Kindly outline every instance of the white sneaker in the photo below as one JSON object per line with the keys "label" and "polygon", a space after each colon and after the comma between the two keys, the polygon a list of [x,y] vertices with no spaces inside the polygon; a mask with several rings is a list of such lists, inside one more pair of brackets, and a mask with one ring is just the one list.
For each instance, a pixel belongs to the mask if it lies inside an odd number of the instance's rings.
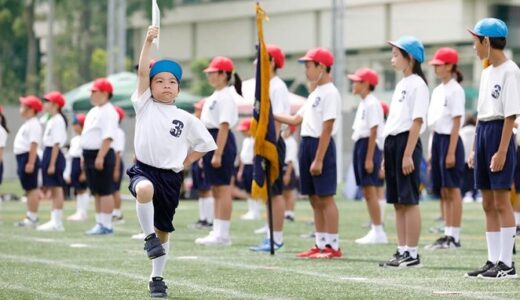
{"label": "white sneaker", "polygon": [[354,241],[358,244],[384,244],[388,243],[388,240],[385,232],[379,233],[379,234],[374,231],[375,230],[370,230],[365,236]]}
{"label": "white sneaker", "polygon": [[257,234],[267,234],[267,233],[269,229],[267,225],[268,224],[264,225],[264,226],[260,228],[255,230],[254,233]]}
{"label": "white sneaker", "polygon": [[131,236],[131,239],[135,240],[139,240],[143,241],[145,239],[146,235],[143,233],[137,233],[139,234],[135,234]]}
{"label": "white sneaker", "polygon": [[196,244],[208,246],[230,246],[232,241],[228,238],[224,238],[217,236],[212,230],[208,236],[201,238],[196,239],[195,242]]}
{"label": "white sneaker", "polygon": [[76,212],[76,213],[68,217],[67,218],[68,221],[83,221],[87,220],[87,214],[79,212]]}
{"label": "white sneaker", "polygon": [[240,217],[241,220],[256,220],[260,219],[260,216],[257,214],[251,211],[248,211],[248,212]]}
{"label": "white sneaker", "polygon": [[39,231],[64,231],[64,228],[62,223],[56,223],[52,221],[49,221],[45,223],[41,225],[39,225],[36,229]]}
{"label": "white sneaker", "polygon": [[474,202],[474,201],[473,197],[469,196],[464,196],[463,201],[463,203],[470,203]]}

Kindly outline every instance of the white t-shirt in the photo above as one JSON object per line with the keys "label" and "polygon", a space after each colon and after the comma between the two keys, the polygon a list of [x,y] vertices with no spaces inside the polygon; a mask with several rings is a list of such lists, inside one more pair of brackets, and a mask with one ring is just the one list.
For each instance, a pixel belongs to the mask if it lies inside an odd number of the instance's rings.
{"label": "white t-shirt", "polygon": [[460,130],[459,135],[461,138],[464,147],[465,155],[465,160],[467,163],[469,156],[469,155],[473,149],[475,136],[476,127],[472,125],[465,125],[467,126],[463,126]]}
{"label": "white t-shirt", "polygon": [[298,152],[298,147],[297,142],[293,135],[283,139],[285,143],[286,148],[286,152],[285,163],[287,163],[291,162],[296,175],[299,175],[299,171]]}
{"label": "white t-shirt", "polygon": [[379,149],[383,149],[383,142],[384,120],[384,113],[380,101],[371,94],[368,94],[359,104],[356,113],[352,128],[353,132],[352,136],[353,142],[363,138],[368,138],[370,135],[370,129],[377,125],[376,143]]}
{"label": "white t-shirt", "polygon": [[0,126],[0,148],[2,148],[6,146],[6,143],[8,135],[7,132],[4,127]]}
{"label": "white t-shirt", "polygon": [[477,109],[478,112],[477,119],[483,121],[487,121],[499,119],[520,114],[520,69],[513,61],[509,60],[497,67],[490,66],[482,71],[480,83],[479,94]]}
{"label": "white t-shirt", "polygon": [[247,137],[243,139],[242,146],[240,154],[240,159],[243,164],[249,165],[253,164],[254,154],[254,139],[251,137]]}
{"label": "white t-shirt", "polygon": [[83,150],[100,150],[103,140],[108,139],[114,140],[118,124],[119,117],[113,105],[109,101],[107,103],[101,106],[95,106],[89,111],[86,117],[81,137],[81,146]]}
{"label": "white t-shirt", "polygon": [[422,78],[415,74],[413,74],[402,79],[397,85],[393,94],[388,118],[385,125],[384,138],[390,135],[394,136],[410,130],[414,119],[422,118],[423,122],[420,131],[421,134],[425,131],[427,122],[426,118],[428,110],[429,98],[429,92],[428,87]]}
{"label": "white t-shirt", "polygon": [[464,122],[465,102],[465,94],[463,88],[455,79],[451,79],[447,84],[442,83],[435,88],[432,93],[428,113],[428,125],[435,133],[450,135],[453,127],[453,118],[461,116],[461,126]]}
{"label": "white t-shirt", "polygon": [[277,76],[275,76],[270,80],[269,93],[273,114],[279,114],[288,115],[290,114],[289,93],[288,89],[284,81]]}
{"label": "white t-shirt", "polygon": [[116,134],[112,145],[115,152],[123,153],[125,149],[125,145],[126,139],[124,131],[120,128],[122,127],[118,127],[116,131]]}
{"label": "white t-shirt", "polygon": [[19,154],[26,153],[30,151],[30,147],[32,143],[37,143],[38,146],[41,145],[42,139],[42,129],[39,121],[37,117],[32,117],[24,122],[24,123],[19,129],[15,137],[14,142],[14,146],[13,150],[14,154]]}
{"label": "white t-shirt", "polygon": [[45,128],[43,136],[43,147],[52,147],[56,144],[58,144],[60,148],[64,146],[67,140],[67,131],[65,122],[61,114],[56,114],[50,118],[47,122]]}
{"label": "white t-shirt", "polygon": [[[337,120],[340,116],[341,113],[340,108],[341,97],[339,92],[332,82],[331,82],[318,86],[308,97],[307,101],[297,113],[298,115],[302,116],[303,119],[301,127],[301,137],[311,137],[318,138],[322,135],[323,122],[330,120]],[[338,129],[338,122],[334,122],[333,126],[332,135],[336,133]]]}
{"label": "white t-shirt", "polygon": [[208,97],[204,104],[201,114],[201,122],[209,129],[218,129],[221,123],[228,123],[230,128],[232,128],[238,123],[238,109],[229,87],[226,87],[218,91],[214,91],[212,95]]}
{"label": "white t-shirt", "polygon": [[150,89],[148,89],[139,97],[135,91],[131,98],[136,114],[136,119],[134,143],[136,158],[140,161],[155,168],[166,169],[171,169],[176,172],[182,171],[184,161],[190,150],[200,152],[208,152],[216,149],[217,147],[212,137],[199,119],[198,119],[191,114],[170,104],[164,104],[153,100]]}
{"label": "white t-shirt", "polygon": [[77,135],[73,137],[70,142],[70,147],[68,153],[69,156],[73,158],[80,158],[82,155],[82,150],[80,144],[81,137],[78,135]]}

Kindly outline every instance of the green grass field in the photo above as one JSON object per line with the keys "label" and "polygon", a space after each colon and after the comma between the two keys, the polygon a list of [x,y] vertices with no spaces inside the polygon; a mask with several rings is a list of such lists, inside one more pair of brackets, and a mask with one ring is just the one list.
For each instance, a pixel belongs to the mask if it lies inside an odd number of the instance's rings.
{"label": "green grass field", "polygon": [[[174,221],[177,230],[172,237],[172,247],[165,273],[170,298],[181,299],[415,299],[520,299],[520,280],[498,281],[473,280],[462,278],[465,272],[481,265],[486,259],[483,214],[478,203],[465,204],[462,237],[462,249],[431,252],[420,250],[424,268],[399,270],[379,268],[377,262],[388,258],[394,251],[395,234],[392,208],[387,205],[386,228],[392,243],[381,246],[358,246],[353,241],[366,233],[361,226],[368,218],[364,203],[337,199],[340,210],[340,235],[344,258],[332,260],[304,260],[295,258],[295,254],[313,245],[313,240],[301,238],[300,234],[309,232],[313,228],[306,224],[311,218],[311,209],[306,201],[298,201],[296,222],[285,225],[285,247],[274,256],[249,252],[248,246],[258,243],[262,237],[253,234],[253,230],[261,226],[263,221],[241,221],[238,217],[246,211],[245,201],[235,201],[231,231],[233,246],[224,248],[208,248],[194,244],[194,239],[207,233],[203,230],[188,229],[188,225],[197,220],[197,202],[182,200]],[[130,236],[138,231],[138,225],[133,202],[125,201],[124,208],[126,223],[115,227],[115,235],[102,237],[87,237],[82,233],[93,225],[93,213],[88,223],[65,223],[66,231],[61,233],[45,233],[29,229],[13,227],[13,223],[23,217],[25,205],[19,202],[5,202],[0,210],[0,299],[148,299],[147,281],[151,267],[139,241],[131,240]],[[439,237],[427,231],[438,215],[438,202],[421,203],[423,226],[420,248]],[[46,201],[40,207],[40,219],[45,222],[49,217],[50,202]],[[74,203],[66,202],[65,217],[74,211]],[[7,183],[1,187],[4,192],[17,188],[16,183]]]}

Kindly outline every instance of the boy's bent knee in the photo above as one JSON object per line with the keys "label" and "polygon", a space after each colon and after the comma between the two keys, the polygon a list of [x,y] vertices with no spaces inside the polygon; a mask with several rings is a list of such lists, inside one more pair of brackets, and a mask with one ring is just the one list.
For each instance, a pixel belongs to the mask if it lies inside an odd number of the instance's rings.
{"label": "boy's bent knee", "polygon": [[154,189],[153,185],[150,181],[146,180],[141,180],[143,181],[138,182],[135,188],[135,190],[137,197],[137,201],[141,203],[146,203],[152,201],[152,200],[154,193]]}

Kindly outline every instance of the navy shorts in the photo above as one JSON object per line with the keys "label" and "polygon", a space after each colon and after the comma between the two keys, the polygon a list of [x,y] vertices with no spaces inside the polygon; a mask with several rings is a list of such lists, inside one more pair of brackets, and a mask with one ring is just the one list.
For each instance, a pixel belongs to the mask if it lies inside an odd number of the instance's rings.
{"label": "navy shorts", "polygon": [[[211,186],[226,185],[231,185],[231,180],[234,174],[234,166],[235,160],[237,153],[237,149],[234,134],[230,131],[229,131],[225,146],[222,152],[221,167],[215,168],[211,165],[211,161],[215,152],[215,151],[208,152],[203,158],[204,168],[207,178],[208,182]],[[218,133],[218,129],[208,129],[208,130],[216,142],[216,140]]]}
{"label": "navy shorts", "polygon": [[408,138],[409,132],[407,131],[394,136],[387,136],[384,145],[384,163],[386,184],[387,196],[387,203],[392,204],[398,204],[415,205],[419,203],[420,194],[419,190],[421,181],[420,178],[422,154],[422,146],[420,137],[412,154],[412,158],[414,165],[414,171],[410,174],[405,176],[402,171],[402,161]]}
{"label": "navy shorts", "polygon": [[520,147],[517,147],[516,152],[516,163],[515,168],[514,181],[515,189],[517,193],[520,193]]}
{"label": "navy shorts", "polygon": [[242,175],[242,185],[245,191],[249,194],[251,194],[252,189],[253,177],[253,165],[251,164],[245,164],[244,167]]}
{"label": "navy shorts", "polygon": [[143,180],[147,180],[152,183],[154,191],[153,197],[154,213],[154,226],[159,230],[165,232],[171,232],[175,230],[172,223],[175,213],[175,211],[179,203],[180,190],[183,182],[183,171],[177,173],[171,170],[161,169],[150,166],[136,160],[136,163],[127,170],[127,174],[130,178],[129,189],[133,196],[137,197],[135,188],[138,183]]}
{"label": "navy shorts", "polygon": [[372,160],[373,162],[373,169],[372,173],[367,173],[365,169],[365,160],[367,155],[368,145],[368,138],[364,138],[357,140],[354,147],[353,162],[356,184],[363,187],[366,186],[377,186],[379,187],[384,185],[384,180],[379,177],[379,172],[381,164],[382,156],[382,151],[375,145],[374,155]]}
{"label": "navy shorts", "polygon": [[337,186],[337,177],[336,150],[334,141],[331,137],[330,142],[325,154],[323,163],[322,174],[318,176],[312,176],[310,172],[310,168],[315,156],[319,142],[319,138],[307,137],[302,137],[299,154],[300,170],[300,190],[302,195],[332,196],[336,194]]}
{"label": "navy shorts", "polygon": [[84,166],[84,170],[86,174],[87,181],[87,185],[93,195],[103,196],[107,196],[113,194],[114,190],[113,183],[113,175],[115,164],[115,154],[112,148],[105,154],[103,169],[98,171],[95,167],[95,160],[97,156],[99,150],[83,150]]}
{"label": "navy shorts", "polygon": [[76,190],[83,190],[87,189],[87,184],[86,180],[82,181],[80,181],[81,169],[81,158],[79,157],[75,157],[72,159],[71,172],[70,178],[71,182],[71,186]]}
{"label": "navy shorts", "polygon": [[211,187],[210,186],[207,180],[207,178],[203,167],[199,166],[199,163],[200,159],[192,164],[192,169],[191,167],[192,173],[193,189],[199,191],[209,191]]}
{"label": "navy shorts", "polygon": [[120,191],[121,185],[122,180],[123,180],[125,168],[124,169],[124,164],[122,160],[121,159],[120,166],[120,176],[118,180],[117,181],[113,181],[113,186],[114,192],[116,192]]}
{"label": "navy shorts", "polygon": [[434,133],[433,137],[431,155],[431,172],[432,188],[434,192],[440,194],[440,190],[443,188],[462,188],[465,165],[465,161],[464,148],[460,136],[458,139],[455,152],[455,167],[447,169],[445,163],[450,141],[450,135]]}
{"label": "navy shorts", "polygon": [[[290,179],[288,184],[284,184],[283,189],[284,191],[288,191],[292,190],[297,189],[298,185],[298,181],[294,168],[293,169],[290,175]],[[287,166],[284,169],[284,173],[285,175],[285,170]]]}
{"label": "navy shorts", "polygon": [[475,189],[474,174],[474,170],[468,167],[470,166],[466,163],[465,162],[464,171],[464,178],[462,187],[461,191],[464,195],[467,192],[473,192]]}
{"label": "navy shorts", "polygon": [[52,151],[52,147],[46,147],[44,150],[42,160],[42,171],[43,187],[65,187],[65,182],[63,177],[63,173],[65,168],[66,163],[65,158],[61,150],[58,153],[55,165],[55,173],[52,175],[48,174],[48,170],[50,163]]}
{"label": "navy shorts", "polygon": [[275,196],[282,195],[283,191],[283,172],[285,165],[286,147],[285,142],[282,137],[280,137],[277,142],[276,146],[278,154],[279,160],[279,175],[272,185],[271,190],[273,196]]}
{"label": "navy shorts", "polygon": [[3,180],[3,172],[4,170],[3,161],[0,161],[0,184],[2,184]]}
{"label": "navy shorts", "polygon": [[503,170],[499,172],[491,172],[490,168],[491,159],[498,149],[502,134],[504,120],[496,120],[487,122],[479,121],[476,130],[475,150],[474,161],[474,171],[475,185],[477,189],[482,189],[486,190],[493,189],[510,189],[513,183],[513,179],[515,171],[516,157],[516,153],[514,143],[514,137],[511,137],[507,150],[506,158]]}
{"label": "navy shorts", "polygon": [[29,153],[16,154],[17,166],[17,173],[19,177],[22,187],[25,191],[29,191],[38,188],[38,173],[40,169],[40,160],[38,156],[36,158],[34,169],[32,173],[25,173],[25,167],[28,161],[29,157]]}

